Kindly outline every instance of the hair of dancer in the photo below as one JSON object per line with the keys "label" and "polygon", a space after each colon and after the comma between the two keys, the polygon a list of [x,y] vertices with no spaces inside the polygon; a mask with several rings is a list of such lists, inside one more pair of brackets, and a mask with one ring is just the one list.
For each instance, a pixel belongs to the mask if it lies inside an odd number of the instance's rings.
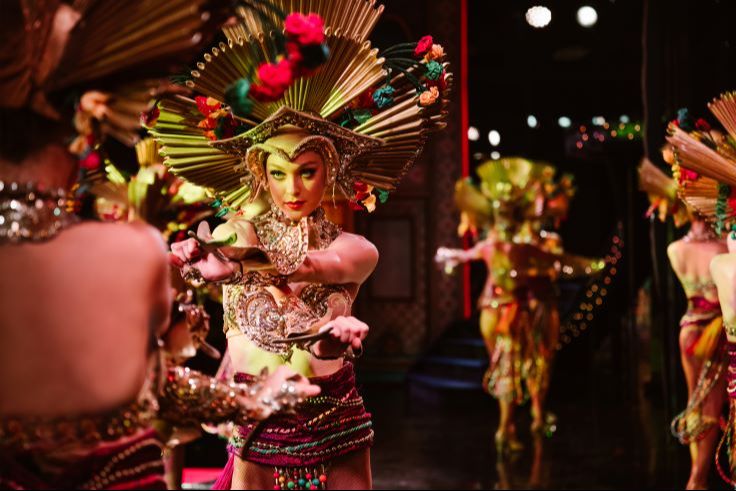
{"label": "hair of dancer", "polygon": [[379,257],[374,246],[363,237],[342,231],[326,217],[321,203],[346,199],[354,209],[371,210],[386,198],[418,156],[430,133],[442,128],[451,74],[447,72],[443,49],[428,36],[417,43],[402,44],[379,53],[367,40],[384,7],[364,0],[334,2],[282,0],[274,11],[298,11],[308,15],[286,17],[283,31],[264,28],[264,17],[246,16],[244,23],[224,29],[227,41],[219,44],[198,64],[187,84],[198,96],[162,98],[159,117],[151,132],[161,145],[166,164],[176,174],[211,191],[225,221],[210,234],[208,226],[202,226],[197,237],[172,245],[172,258],[187,279],[197,282],[222,281],[228,351],[236,380],[248,380],[265,366],[289,365],[321,387],[322,396],[307,401],[297,412],[260,423],[238,426],[228,446],[230,460],[214,488],[350,489],[371,487],[369,452],[373,439],[372,421],[357,390],[351,357],[360,352],[369,327],[351,315],[351,306],[360,286],[372,272]]}
{"label": "hair of dancer", "polygon": [[[725,339],[723,335],[723,321],[716,286],[711,275],[710,266],[712,259],[726,251],[726,244],[696,212],[690,212],[677,196],[678,181],[668,176],[646,158],[639,167],[640,188],[647,193],[652,203],[648,216],[654,219],[654,210],[659,209],[659,217],[663,222],[671,213],[678,227],[690,222],[690,229],[686,235],[668,246],[668,256],[673,269],[685,292],[688,302],[687,310],[680,321],[679,342],[682,365],[688,389],[688,400],[686,408],[674,418],[671,424],[671,432],[682,444],[689,445],[691,457],[691,470],[687,489],[700,489],[707,485],[707,480],[715,452],[719,434],[719,417],[725,398]],[[666,159],[672,163],[681,183],[686,172],[680,169],[675,155],[666,147],[663,153]]]}
{"label": "hair of dancer", "polygon": [[545,401],[549,386],[550,372],[559,340],[560,324],[555,283],[558,278],[591,275],[601,271],[604,266],[603,261],[564,254],[559,237],[553,230],[568,213],[570,199],[574,193],[571,176],[564,176],[556,181],[554,167],[520,158],[504,158],[479,165],[477,172],[480,178],[480,187],[462,179],[456,186],[456,203],[462,213],[459,233],[462,237],[469,230],[477,237],[480,229],[486,236],[469,250],[439,248],[436,259],[451,268],[462,262],[480,260],[486,263],[488,275],[484,289],[478,301],[480,312],[480,329],[489,355],[489,366],[483,381],[484,390],[499,400],[500,418],[496,439],[499,456],[507,452],[519,450],[521,446],[515,435],[514,412],[529,396],[531,402],[533,434],[543,434],[554,417],[545,411]]}
{"label": "hair of dancer", "polygon": [[146,1],[48,1],[10,1],[3,4],[0,86],[4,97],[0,103],[0,262],[4,272],[0,283],[3,293],[0,303],[0,365],[3,375],[0,385],[0,487],[16,489],[138,489],[164,488],[161,438],[152,425],[157,418],[184,425],[235,420],[244,424],[293,407],[304,397],[315,395],[320,390],[286,368],[248,384],[223,384],[194,371],[166,364],[159,344],[164,342],[171,304],[167,257],[158,231],[141,224],[113,224],[81,221],[73,214],[69,191],[80,165],[90,170],[98,167],[107,137],[132,145],[138,138],[139,114],[167,83],[161,81],[177,64],[194,56],[228,15],[229,2],[173,0],[164,6],[181,14],[169,17]]}
{"label": "hair of dancer", "polygon": [[[736,211],[734,198],[736,187],[736,147],[733,139],[736,134],[736,102],[734,93],[726,92],[707,105],[726,133],[714,128],[703,118],[694,124],[684,125],[679,121],[674,121],[669,125],[667,141],[673,148],[678,166],[676,173],[679,183],[679,195],[686,203],[710,224],[717,235],[727,232],[728,253],[718,255],[711,261],[710,270],[717,289],[723,316],[723,323],[727,344],[723,354],[723,368],[730,415],[726,430],[715,454],[716,464],[720,474],[731,486],[736,486],[736,451],[734,433],[736,422],[736,327],[736,305],[734,291],[736,272],[736,244],[734,235]],[[721,456],[724,452],[728,454],[728,465],[722,462]]]}

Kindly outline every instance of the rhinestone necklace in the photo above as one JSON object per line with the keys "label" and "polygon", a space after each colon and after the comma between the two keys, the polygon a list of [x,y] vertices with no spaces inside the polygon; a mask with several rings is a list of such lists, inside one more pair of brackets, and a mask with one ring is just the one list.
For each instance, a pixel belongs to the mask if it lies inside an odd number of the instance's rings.
{"label": "rhinestone necklace", "polygon": [[63,229],[77,222],[78,218],[67,210],[67,194],[64,189],[50,190],[41,190],[33,183],[4,182],[0,180],[0,245],[43,241],[51,239]]}

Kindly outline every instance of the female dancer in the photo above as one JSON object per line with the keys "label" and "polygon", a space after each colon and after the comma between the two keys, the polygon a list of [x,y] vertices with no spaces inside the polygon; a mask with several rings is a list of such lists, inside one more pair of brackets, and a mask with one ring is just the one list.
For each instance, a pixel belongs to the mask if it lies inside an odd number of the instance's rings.
{"label": "female dancer", "polygon": [[[4,272],[0,281],[0,371],[0,487],[18,489],[164,488],[161,444],[151,422],[159,416],[182,422],[261,419],[295,405],[299,398],[317,394],[318,389],[284,368],[264,382],[248,386],[216,384],[207,377],[182,369],[167,369],[158,362],[158,338],[166,328],[170,304],[166,255],[158,233],[145,226],[79,222],[68,210],[67,192],[76,175],[78,163],[65,146],[73,132],[63,102],[80,88],[93,88],[104,77],[133,82],[140,76],[165,76],[160,67],[197,50],[197,43],[222,16],[202,14],[217,2],[202,2],[194,9],[186,2],[174,2],[166,6],[186,14],[162,22],[159,14],[137,1],[122,3],[104,0],[73,5],[62,1],[4,3],[0,26],[9,39],[0,49],[3,68],[0,83],[4,96],[0,106],[0,265]],[[94,95],[83,97],[78,109],[100,138],[110,132],[134,137],[137,119],[122,109],[131,99],[106,97],[107,105]],[[131,27],[156,22],[160,29],[142,38]],[[106,38],[110,42],[104,54],[90,48]],[[132,55],[140,54],[144,42],[148,49],[140,59]]]}

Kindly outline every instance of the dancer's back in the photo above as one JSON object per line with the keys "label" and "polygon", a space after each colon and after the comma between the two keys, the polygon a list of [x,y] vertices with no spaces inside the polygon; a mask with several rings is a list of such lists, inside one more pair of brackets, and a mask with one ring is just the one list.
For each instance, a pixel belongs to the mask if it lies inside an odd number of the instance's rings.
{"label": "dancer's back", "polygon": [[158,329],[166,320],[168,313],[167,267],[162,243],[153,230],[143,226],[96,223],[81,223],[70,227],[51,240],[43,243],[8,244],[0,246],[0,370],[0,415],[69,415],[100,412],[133,400],[145,379],[152,330]]}

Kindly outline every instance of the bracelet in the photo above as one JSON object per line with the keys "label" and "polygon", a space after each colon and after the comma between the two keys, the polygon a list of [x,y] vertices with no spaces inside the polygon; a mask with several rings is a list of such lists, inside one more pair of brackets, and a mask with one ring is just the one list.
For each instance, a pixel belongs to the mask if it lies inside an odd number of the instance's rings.
{"label": "bracelet", "polygon": [[191,284],[196,287],[202,286],[206,281],[199,270],[194,267],[189,267],[187,270],[182,272],[182,276],[185,281]]}
{"label": "bracelet", "polygon": [[303,398],[298,395],[295,382],[287,379],[281,386],[278,393],[272,397],[269,395],[263,396],[259,401],[270,410],[272,414],[280,412],[293,410],[295,407],[303,402]]}
{"label": "bracelet", "polygon": [[334,356],[325,356],[317,355],[312,349],[316,342],[309,344],[309,351],[311,355],[315,358],[319,360],[326,360],[326,361],[339,359],[342,358],[349,360],[353,360],[358,358],[362,356],[364,352],[363,347],[356,351],[350,346],[346,348],[344,352],[338,355]]}
{"label": "bracelet", "polygon": [[244,276],[242,263],[238,261],[229,261],[238,265],[239,271],[234,272],[231,276],[225,279],[218,281],[212,283],[219,286],[221,285],[236,284],[241,282]]}

